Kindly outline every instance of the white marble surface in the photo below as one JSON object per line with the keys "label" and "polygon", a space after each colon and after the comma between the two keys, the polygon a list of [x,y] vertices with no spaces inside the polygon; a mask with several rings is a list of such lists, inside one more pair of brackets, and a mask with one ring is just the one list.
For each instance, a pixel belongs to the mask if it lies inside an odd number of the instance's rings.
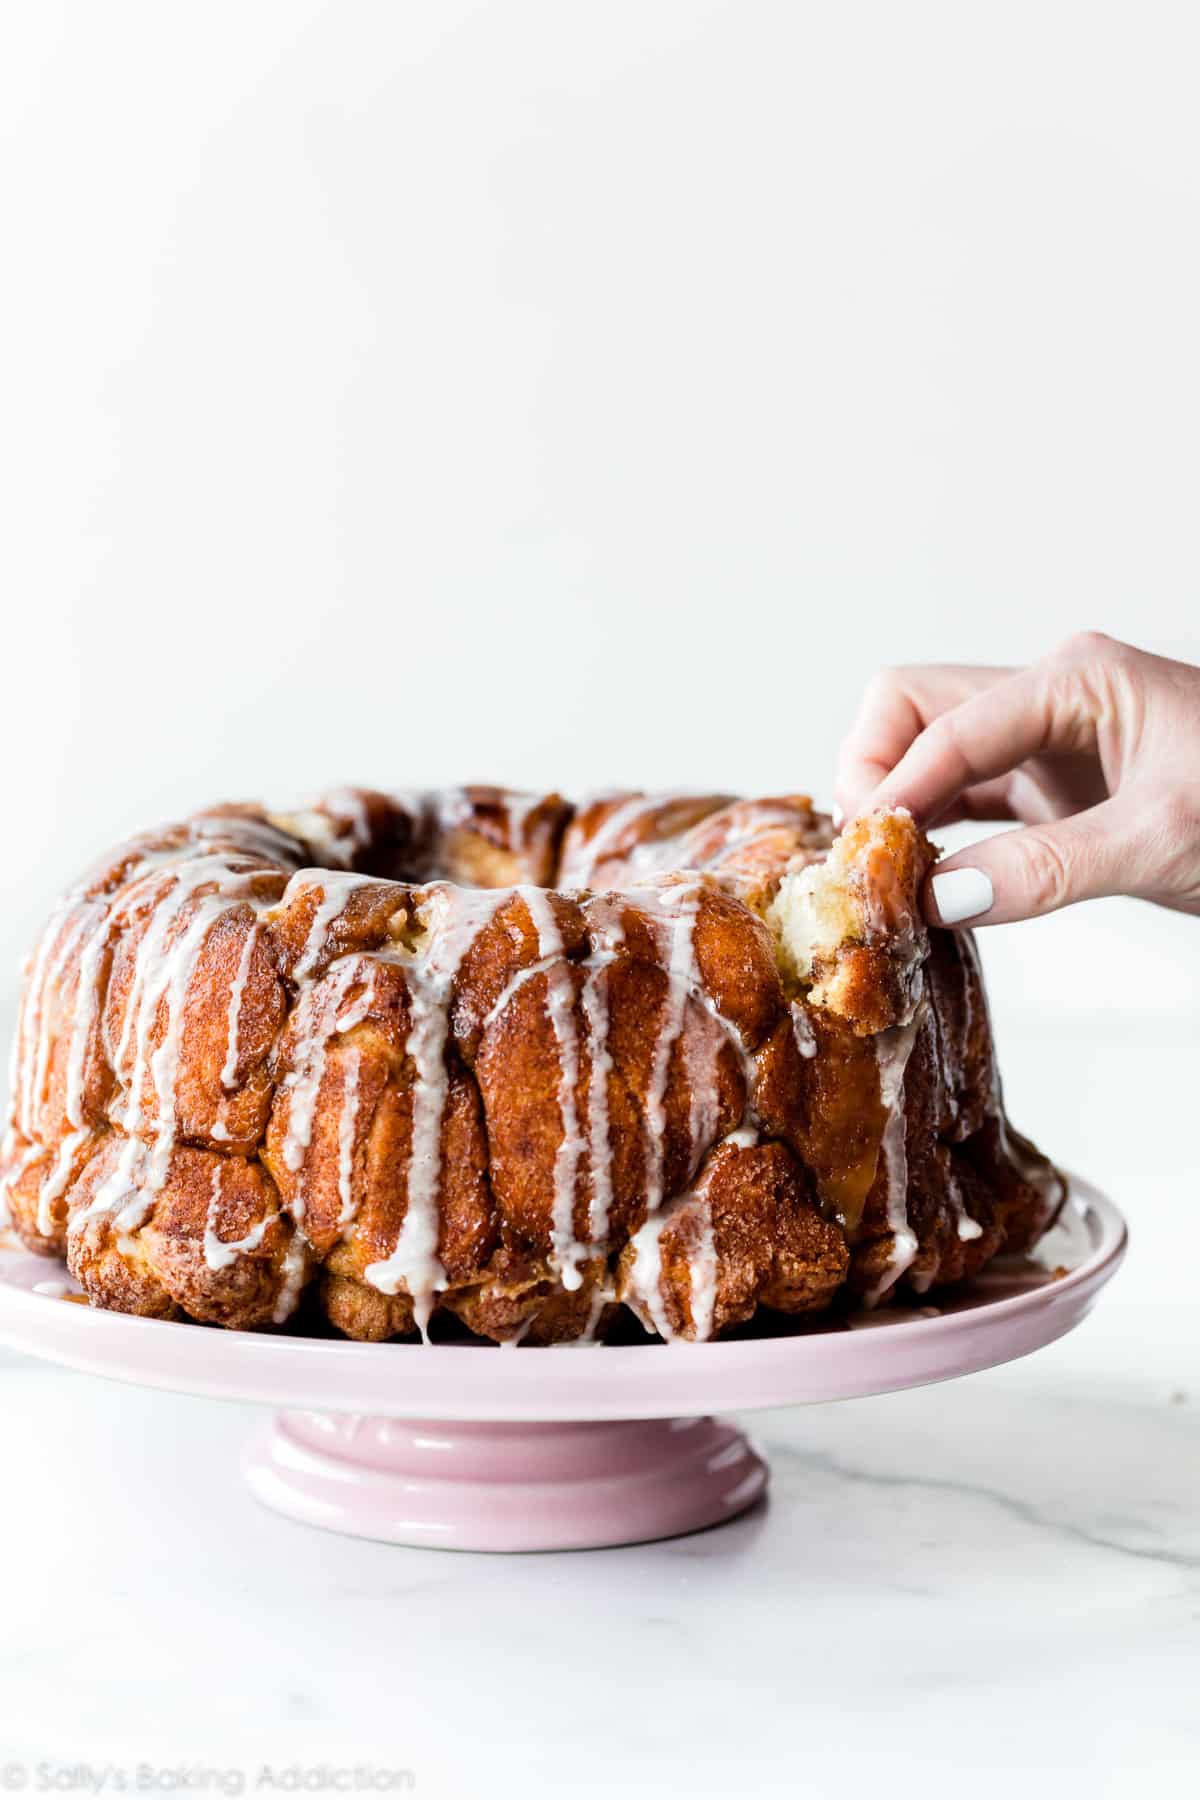
{"label": "white marble surface", "polygon": [[[1200,1427],[1200,1338],[1185,1223],[1197,1197],[1190,1128],[1198,1073],[1195,1034],[1162,1019],[1105,1036],[1008,1024],[1002,1035],[1014,1114],[1122,1201],[1135,1228],[1128,1265],[1078,1334],[1025,1362],[925,1391],[756,1418],[775,1473],[768,1509],[719,1532],[656,1546],[569,1556],[494,1558],[392,1549],[312,1532],[256,1510],[235,1472],[253,1410],[117,1387],[8,1355],[0,1363],[7,1459],[0,1509],[0,1788],[11,1764],[34,1791],[83,1791],[89,1777],[139,1786],[139,1764],[156,1770],[157,1791],[278,1791],[305,1767],[316,1792],[334,1769],[412,1770],[415,1794],[446,1796],[950,1793],[1192,1796],[1200,1784]],[[276,1789],[258,1787],[262,1765],[275,1769]]]}

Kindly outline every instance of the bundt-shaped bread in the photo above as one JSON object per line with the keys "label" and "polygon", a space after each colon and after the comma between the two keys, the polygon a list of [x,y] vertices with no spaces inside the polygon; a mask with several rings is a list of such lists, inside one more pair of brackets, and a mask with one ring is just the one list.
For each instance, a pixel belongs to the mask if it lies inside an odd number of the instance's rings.
{"label": "bundt-shaped bread", "polygon": [[969,934],[926,933],[916,895],[933,853],[906,813],[877,813],[834,835],[807,799],[617,794],[574,810],[560,798],[479,787],[417,796],[342,789],[301,814],[228,806],[132,841],[63,898],[29,961],[14,1051],[11,1114],[0,1170],[12,1222],[27,1247],[64,1258],[91,1301],[104,1308],[246,1329],[289,1320],[303,1299],[341,1333],[373,1341],[424,1330],[439,1309],[488,1339],[537,1345],[604,1334],[622,1305],[662,1336],[705,1340],[765,1309],[815,1313],[843,1293],[871,1302],[968,1278],[1002,1247],[1028,1247],[1057,1212],[1063,1182],[1004,1119],[980,974]]}

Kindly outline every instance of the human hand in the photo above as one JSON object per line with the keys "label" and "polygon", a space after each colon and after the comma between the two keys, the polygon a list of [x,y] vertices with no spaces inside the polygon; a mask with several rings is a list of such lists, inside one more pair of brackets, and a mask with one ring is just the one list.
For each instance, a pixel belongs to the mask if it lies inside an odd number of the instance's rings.
{"label": "human hand", "polygon": [[927,884],[924,904],[931,924],[996,924],[1040,915],[1080,900],[1111,894],[1135,895],[1177,910],[1200,915],[1200,668],[1153,655],[1098,633],[1087,631],[1024,670],[928,665],[885,670],[869,685],[839,759],[835,798],[846,817],[879,805],[905,805],[926,829],[962,819],[1018,821],[1027,828],[994,836],[939,863]]}

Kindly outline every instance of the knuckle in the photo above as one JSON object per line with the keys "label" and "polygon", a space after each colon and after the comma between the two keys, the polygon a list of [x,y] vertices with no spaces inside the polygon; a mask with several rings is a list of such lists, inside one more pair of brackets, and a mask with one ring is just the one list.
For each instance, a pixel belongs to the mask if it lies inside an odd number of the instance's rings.
{"label": "knuckle", "polygon": [[1051,911],[1065,904],[1072,894],[1073,872],[1068,856],[1054,837],[1035,830],[1021,832],[1022,874],[1026,900],[1031,912]]}
{"label": "knuckle", "polygon": [[958,738],[952,710],[939,714],[926,725],[923,734],[927,741],[934,744],[944,745],[954,743]]}
{"label": "knuckle", "polygon": [[1129,721],[1136,713],[1140,688],[1137,666],[1140,654],[1128,645],[1098,632],[1086,631],[1069,638],[1043,663],[1039,687],[1045,712],[1045,729],[1055,748],[1085,750],[1092,745],[1098,724],[1122,718]]}
{"label": "knuckle", "polygon": [[1200,792],[1181,787],[1174,787],[1165,791],[1152,803],[1150,821],[1155,834],[1167,849],[1195,845],[1200,837]]}
{"label": "knuckle", "polygon": [[885,703],[896,696],[901,690],[903,685],[903,671],[897,666],[885,666],[877,670],[868,682],[866,690],[866,700],[872,704]]}
{"label": "knuckle", "polygon": [[1098,630],[1086,629],[1071,634],[1058,645],[1052,654],[1051,660],[1076,664],[1094,664],[1098,662],[1114,665],[1123,663],[1136,654],[1129,645]]}
{"label": "knuckle", "polygon": [[963,743],[956,714],[952,711],[940,715],[926,728],[925,739],[928,746],[939,762],[952,759],[956,765],[961,764],[969,768],[969,761]]}
{"label": "knuckle", "polygon": [[1195,895],[1200,893],[1200,789],[1178,788],[1164,795],[1153,810],[1155,814],[1151,843],[1144,859],[1145,887],[1152,895]]}

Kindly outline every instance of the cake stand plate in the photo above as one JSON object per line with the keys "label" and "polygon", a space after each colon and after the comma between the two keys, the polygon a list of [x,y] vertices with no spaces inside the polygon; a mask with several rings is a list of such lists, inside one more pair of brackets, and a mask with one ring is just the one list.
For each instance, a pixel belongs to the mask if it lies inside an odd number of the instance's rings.
{"label": "cake stand plate", "polygon": [[997,1259],[969,1289],[935,1306],[893,1307],[810,1328],[699,1345],[574,1346],[510,1351],[476,1343],[379,1345],[272,1333],[240,1334],[96,1311],[80,1301],[57,1265],[24,1253],[0,1233],[0,1343],[86,1372],[198,1395],[269,1404],[284,1409],[250,1445],[243,1466],[252,1491],[269,1507],[309,1524],[395,1543],[497,1551],[585,1548],[649,1540],[712,1526],[749,1508],[767,1489],[767,1466],[743,1434],[710,1413],[844,1399],[899,1390],[966,1374],[1034,1352],[1077,1326],[1123,1258],[1127,1229],[1116,1207],[1088,1183],[1073,1177],[1061,1220],[1029,1258]]}

